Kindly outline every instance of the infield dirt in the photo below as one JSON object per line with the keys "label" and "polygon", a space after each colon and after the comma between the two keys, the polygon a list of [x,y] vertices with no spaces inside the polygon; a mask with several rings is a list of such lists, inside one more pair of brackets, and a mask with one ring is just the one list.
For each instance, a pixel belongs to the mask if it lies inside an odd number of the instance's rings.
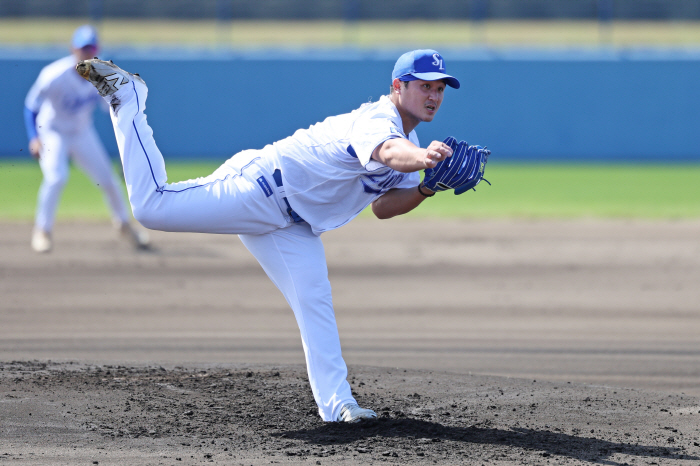
{"label": "infield dirt", "polygon": [[394,220],[383,222],[362,219],[324,236],[337,316],[350,382],[360,403],[379,412],[379,421],[357,425],[324,424],[317,416],[305,373],[301,344],[291,310],[236,237],[153,232],[154,250],[139,253],[117,239],[108,225],[91,223],[57,224],[55,251],[48,255],[35,255],[29,248],[30,224],[0,223],[0,464],[274,464],[699,464],[700,453],[700,222],[578,221],[456,221]]}

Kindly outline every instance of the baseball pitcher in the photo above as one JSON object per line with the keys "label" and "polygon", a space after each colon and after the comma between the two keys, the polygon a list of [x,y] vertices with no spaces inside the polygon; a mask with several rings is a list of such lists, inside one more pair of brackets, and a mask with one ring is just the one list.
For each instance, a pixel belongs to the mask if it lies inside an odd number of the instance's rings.
{"label": "baseball pitcher", "polygon": [[[482,178],[489,151],[451,138],[421,148],[414,128],[421,122],[432,122],[442,103],[446,87],[460,88],[459,80],[447,74],[444,58],[435,50],[415,50],[400,56],[393,71],[390,94],[346,114],[336,115],[259,150],[246,150],[235,155],[208,177],[168,184],[164,162],[144,114],[148,90],[145,81],[107,61],[87,60],[76,65],[78,73],[93,84],[109,103],[133,214],[145,226],[155,230],[238,234],[291,306],[300,330],[310,384],[323,421],[355,422],[376,417],[376,412],[358,406],[347,380],[347,368],[342,356],[321,234],[346,224],[369,205],[381,220],[409,212],[438,191],[453,190],[458,194],[473,188]],[[425,180],[421,182],[420,171],[425,169]]]}

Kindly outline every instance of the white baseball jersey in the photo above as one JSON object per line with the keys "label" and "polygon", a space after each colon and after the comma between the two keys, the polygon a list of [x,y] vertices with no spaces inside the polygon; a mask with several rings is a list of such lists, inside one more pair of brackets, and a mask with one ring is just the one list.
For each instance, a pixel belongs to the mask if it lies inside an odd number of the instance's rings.
{"label": "white baseball jersey", "polygon": [[383,96],[378,102],[365,104],[350,113],[330,117],[306,129],[298,130],[291,136],[273,144],[277,154],[277,166],[281,169],[286,195],[292,207],[312,228],[315,234],[337,228],[349,222],[372,202],[390,189],[416,187],[420,181],[419,172],[405,173],[396,171],[372,159],[371,154],[378,145],[392,138],[406,138],[419,147],[419,141],[414,130],[407,137],[403,132],[400,115],[388,96]]}
{"label": "white baseball jersey", "polygon": [[75,70],[77,59],[71,54],[44,67],[24,100],[26,107],[38,114],[36,122],[39,133],[44,129],[55,131],[62,134],[69,134],[76,133],[92,125],[94,108],[96,104],[102,100],[93,86],[78,75]]}

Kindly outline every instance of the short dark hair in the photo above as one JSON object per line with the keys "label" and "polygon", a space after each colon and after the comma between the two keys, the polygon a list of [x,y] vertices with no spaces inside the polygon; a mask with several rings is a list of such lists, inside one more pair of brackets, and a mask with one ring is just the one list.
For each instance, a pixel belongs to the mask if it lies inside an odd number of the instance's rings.
{"label": "short dark hair", "polygon": [[[404,83],[404,87],[407,88],[409,84],[410,81],[401,81]],[[390,96],[392,92],[393,94],[393,82],[392,85],[390,87]]]}

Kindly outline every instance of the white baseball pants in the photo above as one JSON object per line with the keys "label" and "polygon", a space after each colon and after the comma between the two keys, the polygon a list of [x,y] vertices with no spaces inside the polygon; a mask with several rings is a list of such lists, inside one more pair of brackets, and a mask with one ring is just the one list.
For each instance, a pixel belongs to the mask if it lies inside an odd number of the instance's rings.
{"label": "white baseball pants", "polygon": [[238,234],[244,244],[260,263],[266,273],[283,294],[293,311],[300,330],[311,388],[323,421],[336,421],[343,403],[354,402],[347,379],[347,368],[342,356],[333,307],[323,244],[306,223],[295,223],[282,208],[283,203],[274,189],[266,190],[264,185],[273,183],[271,162],[265,155],[267,151],[244,151],[229,159],[210,176],[176,183],[168,183],[163,157],[157,147],[144,113],[147,90],[146,85],[133,81],[113,95],[120,102],[116,111],[111,107],[111,115],[123,165],[128,194],[135,218],[147,228],[168,231]]}
{"label": "white baseball pants", "polygon": [[74,134],[64,134],[48,129],[42,129],[39,133],[39,138],[42,142],[42,150],[39,162],[43,175],[43,179],[39,190],[35,221],[35,228],[48,232],[52,231],[57,207],[61,194],[69,176],[69,156],[75,162],[102,191],[106,201],[110,209],[113,221],[117,226],[129,221],[128,213],[122,197],[123,193],[112,167],[107,153],[93,126],[79,132]]}

